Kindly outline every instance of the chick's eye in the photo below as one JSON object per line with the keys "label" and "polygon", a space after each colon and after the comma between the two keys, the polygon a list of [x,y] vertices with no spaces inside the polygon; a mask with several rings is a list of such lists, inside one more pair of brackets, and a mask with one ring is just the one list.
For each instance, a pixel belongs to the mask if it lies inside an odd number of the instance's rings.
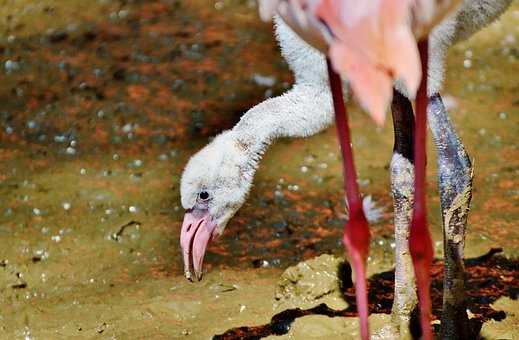
{"label": "chick's eye", "polygon": [[207,200],[209,197],[209,193],[207,191],[203,191],[199,193],[199,198],[202,200]]}

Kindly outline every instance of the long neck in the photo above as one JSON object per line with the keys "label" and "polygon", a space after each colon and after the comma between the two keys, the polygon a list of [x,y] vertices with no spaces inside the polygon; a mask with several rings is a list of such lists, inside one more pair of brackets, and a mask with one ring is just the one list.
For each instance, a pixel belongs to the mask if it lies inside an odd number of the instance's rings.
{"label": "long neck", "polygon": [[250,109],[241,119],[239,123],[231,130],[239,147],[250,153],[256,164],[268,147],[274,140],[280,137],[306,137],[321,131],[332,123],[333,115],[331,98],[329,90],[326,86],[317,84],[311,85],[296,84],[291,90],[280,96],[266,100]]}

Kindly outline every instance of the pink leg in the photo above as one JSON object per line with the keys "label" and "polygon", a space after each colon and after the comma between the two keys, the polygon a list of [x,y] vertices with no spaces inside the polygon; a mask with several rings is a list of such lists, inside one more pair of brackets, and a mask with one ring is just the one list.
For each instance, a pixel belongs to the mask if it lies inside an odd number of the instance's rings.
{"label": "pink leg", "polygon": [[431,237],[427,226],[426,215],[426,199],[425,195],[426,185],[426,114],[428,102],[427,90],[428,40],[426,39],[418,43],[421,60],[423,75],[416,99],[415,135],[414,148],[415,181],[414,188],[414,206],[409,241],[409,246],[414,268],[416,278],[420,311],[421,326],[424,340],[432,340],[432,333],[430,324],[431,314],[430,285],[430,271],[433,255],[433,251]]}
{"label": "pink leg", "polygon": [[368,316],[369,312],[368,307],[366,281],[366,262],[369,250],[370,234],[367,221],[364,214],[355,171],[347,114],[343,99],[342,84],[340,76],[334,71],[329,60],[327,60],[328,72],[334,106],[337,130],[342,154],[345,190],[349,209],[349,219],[344,229],[344,233],[343,242],[347,250],[356,278],[355,282],[357,307],[360,319],[361,333],[361,338],[364,340],[369,340]]}

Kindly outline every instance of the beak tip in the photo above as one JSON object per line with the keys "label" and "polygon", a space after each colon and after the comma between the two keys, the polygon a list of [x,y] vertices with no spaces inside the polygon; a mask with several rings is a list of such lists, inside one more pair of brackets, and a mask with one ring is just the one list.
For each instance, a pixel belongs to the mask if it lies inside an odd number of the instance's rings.
{"label": "beak tip", "polygon": [[206,249],[209,243],[215,236],[215,231],[217,224],[206,209],[202,211],[186,212],[181,230],[180,242],[184,263],[184,274],[185,278],[192,282],[201,281],[203,276],[203,261]]}

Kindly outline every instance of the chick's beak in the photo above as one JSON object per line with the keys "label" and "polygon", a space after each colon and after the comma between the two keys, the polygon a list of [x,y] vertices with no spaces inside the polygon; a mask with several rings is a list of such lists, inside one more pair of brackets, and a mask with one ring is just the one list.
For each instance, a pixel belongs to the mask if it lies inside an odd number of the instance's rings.
{"label": "chick's beak", "polygon": [[216,235],[215,229],[217,225],[207,209],[195,209],[186,210],[181,230],[180,243],[182,249],[184,265],[184,275],[188,280],[193,281],[193,271],[197,280],[201,280],[203,272],[202,271],[203,261],[206,250],[209,243]]}

